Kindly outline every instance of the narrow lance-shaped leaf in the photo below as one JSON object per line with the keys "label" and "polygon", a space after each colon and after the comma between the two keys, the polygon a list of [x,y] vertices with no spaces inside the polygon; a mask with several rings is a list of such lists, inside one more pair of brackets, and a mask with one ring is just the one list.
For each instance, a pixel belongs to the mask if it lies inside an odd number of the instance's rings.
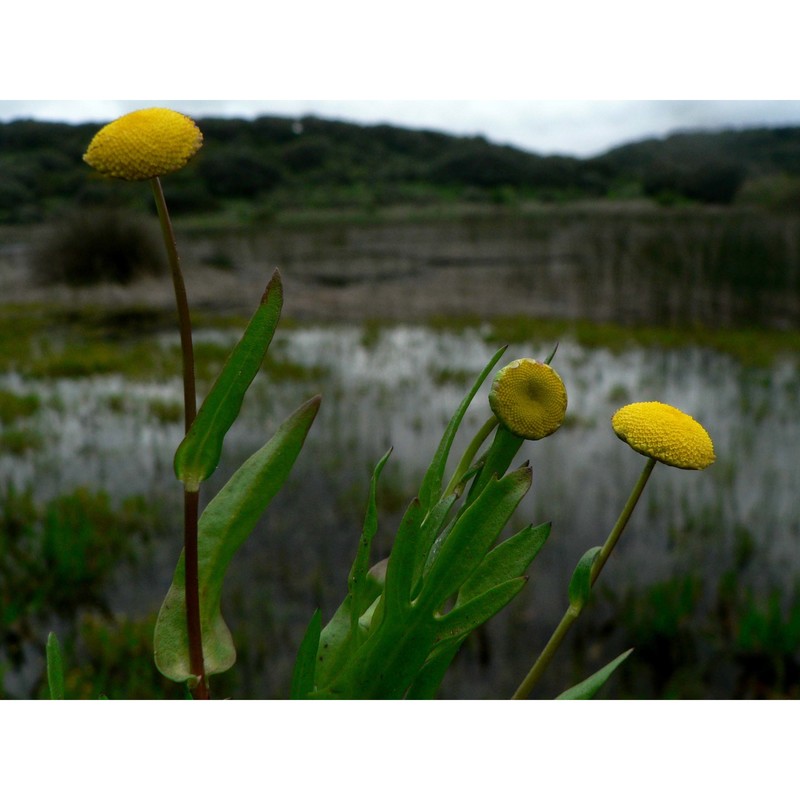
{"label": "narrow lance-shaped leaf", "polygon": [[599,690],[607,681],[613,673],[627,658],[633,650],[629,649],[611,662],[588,678],[559,695],[556,699],[563,700],[573,700],[590,699],[594,697]]}
{"label": "narrow lance-shaped leaf", "polygon": [[276,269],[266,288],[259,307],[251,319],[242,337],[228,358],[220,374],[203,403],[190,429],[176,451],[174,462],[175,474],[188,491],[197,491],[200,484],[213,473],[219,462],[224,437],[239,414],[245,393],[256,375],[266,354],[279,320],[283,296],[280,274]]}
{"label": "narrow lance-shaped leaf", "polygon": [[366,608],[362,600],[369,564],[372,541],[378,529],[377,510],[377,486],[382,471],[391,454],[391,448],[377,464],[372,476],[362,535],[359,544],[358,550],[348,577],[348,593],[351,599],[351,628],[355,627],[356,621]]}
{"label": "narrow lance-shaped leaf", "polygon": [[292,679],[290,694],[290,699],[306,699],[314,689],[314,680],[321,629],[321,614],[318,608],[312,618],[299,648]]}
{"label": "narrow lance-shaped leaf", "polygon": [[427,512],[440,498],[444,472],[454,438],[466,412],[476,393],[507,348],[505,346],[498,350],[484,369],[454,414],[447,427],[421,485],[419,497],[423,509]]}
{"label": "narrow lance-shaped leaf", "polygon": [[588,600],[591,590],[591,571],[594,563],[602,548],[598,546],[590,549],[582,556],[572,575],[568,590],[569,603],[572,608],[579,611],[583,608]]}
{"label": "narrow lance-shaped leaf", "polygon": [[65,697],[64,684],[63,661],[57,636],[54,632],[50,632],[46,644],[46,654],[47,676],[51,700],[63,700]]}
{"label": "narrow lance-shaped leaf", "polygon": [[419,535],[423,517],[423,511],[416,497],[409,506],[399,526],[387,565],[385,587],[385,613],[387,617],[401,613],[410,606],[416,560],[416,548],[419,542]]}
{"label": "narrow lance-shaped leaf", "polygon": [[[300,451],[319,407],[320,400],[318,396],[306,402],[283,423],[269,442],[247,460],[209,503],[199,520],[198,543],[198,571],[200,590],[200,610],[205,670],[209,675],[225,671],[235,662],[235,651],[229,630],[220,613],[220,600],[225,573],[235,552],[250,534],[269,503],[285,481]],[[192,677],[189,664],[188,639],[186,626],[184,561],[182,552],[172,583],[157,618],[155,633],[155,658],[158,669],[166,676],[176,681],[182,681]]]}

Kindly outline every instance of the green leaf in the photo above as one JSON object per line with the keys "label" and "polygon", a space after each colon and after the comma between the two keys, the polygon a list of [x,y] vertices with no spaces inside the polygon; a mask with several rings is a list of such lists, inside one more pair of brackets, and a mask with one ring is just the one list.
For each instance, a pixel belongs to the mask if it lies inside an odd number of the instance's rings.
{"label": "green leaf", "polygon": [[[550,522],[536,526],[529,526],[489,551],[478,568],[460,589],[455,609],[461,608],[469,601],[513,578],[520,577],[534,559],[547,539],[550,531]],[[455,640],[444,641],[433,651],[415,679],[406,695],[407,699],[434,699],[449,666],[459,649],[466,635],[462,635]]]}
{"label": "green leaf", "polygon": [[[235,663],[235,651],[229,630],[220,612],[220,600],[224,577],[233,555],[250,534],[269,503],[285,481],[300,451],[318,410],[321,399],[317,396],[306,402],[283,423],[269,442],[247,460],[208,504],[199,520],[198,543],[198,568],[200,595],[201,632],[206,675],[224,672]],[[189,665],[188,637],[186,624],[184,556],[182,552],[171,585],[158,616],[155,631],[155,662],[161,673],[177,682],[193,678]]]}
{"label": "green leaf", "polygon": [[458,605],[462,604],[482,594],[492,587],[512,578],[521,576],[536,557],[549,536],[551,524],[545,523],[537,526],[530,525],[490,550],[476,570],[464,584],[459,592]]}
{"label": "green leaf", "polygon": [[458,520],[443,543],[423,582],[423,586],[415,603],[432,611],[441,607],[445,600],[456,592],[478,566],[531,485],[531,470],[526,465],[498,480],[493,478],[481,494]]}
{"label": "green leaf", "polygon": [[602,548],[598,546],[590,549],[582,556],[574,571],[569,585],[568,594],[570,606],[579,612],[585,605],[588,600],[591,590],[592,583],[591,576],[592,567]]}
{"label": "green leaf", "polygon": [[517,577],[495,586],[477,597],[462,605],[456,607],[438,620],[439,630],[437,636],[439,641],[465,636],[496,614],[512,600],[526,584],[528,578],[522,577]]}
{"label": "green leaf", "polygon": [[245,393],[257,373],[266,354],[279,320],[283,296],[280,274],[276,269],[266,288],[259,307],[251,319],[243,336],[228,358],[220,374],[203,403],[190,429],[176,451],[174,462],[175,474],[188,491],[197,491],[199,485],[213,473],[219,462],[224,437],[239,414]]}
{"label": "green leaf", "polygon": [[378,529],[377,510],[377,485],[383,469],[391,454],[391,448],[377,464],[372,476],[362,535],[359,544],[358,550],[348,577],[348,594],[351,598],[351,614],[352,620],[351,627],[355,627],[356,620],[364,612],[371,601],[364,602],[364,591],[370,558],[372,541]]}
{"label": "green leaf", "polygon": [[386,573],[385,594],[386,603],[385,612],[387,616],[401,613],[410,606],[419,540],[420,529],[423,519],[423,511],[416,497],[409,506],[399,526],[388,561]]}
{"label": "green leaf", "polygon": [[47,676],[51,700],[65,700],[63,662],[60,647],[57,636],[54,632],[50,632],[46,644],[46,656]]}
{"label": "green leaf", "polygon": [[442,498],[429,512],[422,523],[419,534],[418,543],[415,549],[415,559],[413,581],[412,597],[416,596],[419,590],[419,583],[422,578],[425,566],[428,561],[434,543],[442,532],[450,511],[458,498],[458,494],[452,494]]}
{"label": "green leaf", "polygon": [[318,663],[316,669],[317,685],[327,685],[349,652],[353,629],[351,625],[351,598],[347,596],[326,626],[322,629],[318,646]]}
{"label": "green leaf", "polygon": [[501,478],[506,472],[525,440],[513,433],[502,424],[497,427],[493,441],[485,455],[483,464],[468,493],[466,505],[471,504],[475,498],[481,493],[492,476]]}
{"label": "green leaf", "polygon": [[290,700],[306,699],[310,693],[314,691],[315,675],[318,650],[321,632],[321,614],[318,608],[312,618],[299,648],[292,679],[290,694]]}
{"label": "green leaf", "polygon": [[405,695],[405,699],[412,700],[425,700],[434,699],[452,661],[459,649],[461,640],[454,643],[450,642],[435,650],[421,668]]}
{"label": "green leaf", "polygon": [[[355,648],[361,644],[366,633],[361,627],[360,621],[352,622],[351,597],[348,595],[321,632],[316,677],[318,686],[328,685],[340,670]],[[362,616],[373,618],[373,606],[376,599],[381,595],[385,582],[386,559],[370,568],[366,578],[366,589],[362,596],[362,602],[370,604]]]}
{"label": "green leaf", "polygon": [[629,649],[611,662],[588,678],[559,695],[556,699],[561,700],[571,700],[592,699],[613,673],[631,653],[634,649]]}
{"label": "green leaf", "polygon": [[422,507],[426,512],[441,498],[443,477],[452,444],[458,429],[469,406],[476,393],[507,348],[505,346],[498,350],[481,373],[451,419],[447,427],[421,485],[419,496]]}

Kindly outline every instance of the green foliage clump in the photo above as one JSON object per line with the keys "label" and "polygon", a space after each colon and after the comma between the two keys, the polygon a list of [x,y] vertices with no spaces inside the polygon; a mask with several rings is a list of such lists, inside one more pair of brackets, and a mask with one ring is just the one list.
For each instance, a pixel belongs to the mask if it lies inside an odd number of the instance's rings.
{"label": "green foliage clump", "polygon": [[61,283],[75,287],[106,283],[128,284],[140,277],[150,274],[163,274],[166,268],[162,251],[151,226],[129,214],[123,215],[114,210],[94,209],[68,215],[57,225],[35,254],[33,265],[37,279],[44,284]]}
{"label": "green foliage clump", "polygon": [[26,645],[36,642],[43,647],[42,624],[56,616],[67,625],[81,609],[107,611],[106,594],[107,582],[119,565],[135,559],[137,547],[151,536],[157,521],[154,511],[148,510],[139,498],[129,498],[116,509],[107,494],[80,487],[70,493],[42,503],[37,502],[30,490],[21,491],[7,484],[0,497],[0,648],[0,669],[21,666],[25,659]]}
{"label": "green foliage clump", "polygon": [[30,394],[20,395],[14,392],[0,389],[0,422],[7,425],[22,417],[28,417],[34,414],[40,408],[40,400],[38,396],[34,394]]}
{"label": "green foliage clump", "polygon": [[69,699],[97,699],[102,697],[113,700],[142,699],[181,699],[186,696],[184,689],[162,676],[152,667],[152,644],[155,621],[154,614],[140,619],[118,616],[110,617],[94,612],[82,614],[78,622],[75,637],[65,642],[65,670],[64,681],[65,697]]}
{"label": "green foliage clump", "polygon": [[771,212],[782,214],[795,214],[800,212],[800,176],[793,176],[781,173],[762,176],[757,177],[747,181],[743,184],[736,198],[737,202],[742,204],[761,207]]}
{"label": "green foliage clump", "polygon": [[[620,197],[620,187],[633,196],[643,195],[669,205],[688,201],[728,205],[751,180],[800,177],[800,128],[791,128],[680,134],[626,145],[589,159],[550,155],[544,156],[488,141],[482,137],[460,137],[427,130],[411,130],[388,125],[367,126],[309,117],[298,119],[263,117],[255,119],[203,119],[204,146],[194,161],[171,178],[167,199],[174,214],[225,212],[229,203],[280,203],[280,208],[337,205],[356,200],[341,192],[356,186],[363,197],[367,187],[374,205],[389,206],[418,201],[504,202],[510,197],[535,198],[546,202],[602,196]],[[19,121],[0,124],[0,223],[28,223],[41,221],[64,206],[145,208],[136,184],[120,184],[101,178],[89,180],[81,156],[95,131],[95,126]]]}

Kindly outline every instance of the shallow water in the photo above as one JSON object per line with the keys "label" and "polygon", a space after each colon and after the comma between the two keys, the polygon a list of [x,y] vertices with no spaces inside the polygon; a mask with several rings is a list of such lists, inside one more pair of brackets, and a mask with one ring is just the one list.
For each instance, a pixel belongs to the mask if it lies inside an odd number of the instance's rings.
{"label": "shallow water", "polygon": [[[800,448],[800,424],[796,412],[800,376],[795,362],[779,362],[770,370],[745,368],[729,357],[702,349],[607,351],[562,341],[553,364],[565,381],[570,401],[565,425],[551,438],[524,446],[517,461],[532,460],[534,485],[516,513],[509,534],[531,522],[553,521],[551,537],[530,572],[532,580],[515,603],[488,626],[486,635],[469,644],[444,689],[444,696],[509,696],[565,608],[567,582],[581,553],[605,539],[645,461],[615,437],[609,423],[614,410],[627,402],[655,399],[675,405],[701,421],[713,438],[718,461],[705,472],[684,471],[658,465],[619,547],[598,585],[642,586],[689,569],[699,569],[711,584],[731,562],[734,531],[748,530],[755,539],[756,553],[748,578],[756,588],[791,583],[799,576],[800,499],[796,455]],[[376,542],[375,560],[385,555],[401,512],[413,496],[447,422],[474,378],[496,349],[480,328],[450,334],[415,325],[396,325],[369,335],[358,325],[325,325],[278,331],[271,352],[282,360],[320,370],[318,378],[274,383],[261,374],[250,389],[240,417],[227,437],[222,461],[205,494],[215,491],[238,464],[262,444],[287,414],[312,394],[322,393],[322,407],[291,477],[232,566],[223,605],[226,618],[242,644],[238,668],[250,696],[285,696],[295,650],[309,617],[318,605],[327,620],[341,600],[359,532],[371,469],[390,446],[394,449],[382,481],[381,532]],[[142,613],[158,608],[179,551],[180,490],[171,470],[172,455],[182,435],[182,424],[155,421],[146,409],[153,398],[181,400],[181,383],[134,383],[117,376],[77,380],[29,381],[6,374],[0,387],[43,398],[34,424],[47,443],[44,449],[0,457],[0,481],[33,486],[41,498],[88,484],[119,497],[142,493],[163,504],[166,518],[174,518],[175,539],[158,546],[135,576],[118,582],[111,601],[119,613]],[[456,456],[488,414],[487,384],[475,398],[454,448]],[[575,681],[564,663],[541,684],[542,696],[551,696]],[[509,349],[500,364],[521,356],[546,357],[553,343],[533,342]],[[619,654],[603,647],[591,654],[597,667]],[[154,347],[171,342],[154,338]]]}

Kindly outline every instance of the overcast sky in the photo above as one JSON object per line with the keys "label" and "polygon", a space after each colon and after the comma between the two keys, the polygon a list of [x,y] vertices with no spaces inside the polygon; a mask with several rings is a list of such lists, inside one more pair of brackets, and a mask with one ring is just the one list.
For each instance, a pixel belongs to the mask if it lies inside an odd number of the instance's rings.
{"label": "overcast sky", "polygon": [[675,130],[787,125],[800,125],[800,101],[729,100],[717,101],[632,101],[482,100],[476,101],[450,100],[293,100],[235,101],[162,100],[128,101],[0,101],[0,121],[24,118],[73,122],[105,122],[136,108],[161,105],[176,109],[196,118],[206,116],[234,116],[250,118],[263,114],[294,117],[307,114],[368,124],[385,122],[406,127],[431,129],[457,134],[481,134],[493,142],[511,144],[537,153],[588,156],[603,152],[617,145],[652,136],[662,136]]}
{"label": "overcast sky", "polygon": [[[260,6],[249,0],[228,0],[216,5],[140,0],[117,17],[86,0],[74,0],[49,7],[45,26],[39,3],[14,4],[4,12],[4,35],[0,35],[0,121],[26,117],[47,120],[106,122],[132,109],[162,104],[193,116],[311,115],[364,123],[386,123],[486,138],[543,154],[594,155],[621,144],[679,130],[800,124],[800,95],[796,64],[796,26],[788,21],[786,0],[759,0],[758,7],[683,0],[657,5],[634,0],[570,0],[564,3],[523,3],[518,0],[406,0],[401,4],[359,0],[316,0]],[[138,98],[130,101],[103,101],[103,97]]]}

